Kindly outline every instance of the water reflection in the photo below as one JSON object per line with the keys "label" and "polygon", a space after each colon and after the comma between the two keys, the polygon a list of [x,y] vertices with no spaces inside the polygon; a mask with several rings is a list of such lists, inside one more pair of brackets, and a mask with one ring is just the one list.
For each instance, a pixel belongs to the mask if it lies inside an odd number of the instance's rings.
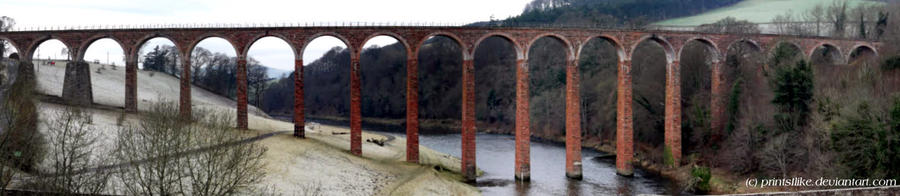
{"label": "water reflection", "polygon": [[567,195],[574,196],[582,195],[581,182],[578,180],[570,180],[572,179],[566,181],[566,183]]}
{"label": "water reflection", "polygon": [[[484,175],[478,178],[475,184],[485,195],[623,195],[646,194],[682,194],[677,192],[671,192],[666,186],[668,182],[659,178],[650,176],[636,168],[633,177],[624,177],[616,175],[614,158],[597,158],[605,154],[589,149],[583,149],[582,154],[583,166],[583,180],[573,180],[565,177],[565,148],[561,145],[544,143],[536,141],[531,141],[531,181],[516,183],[514,179],[514,148],[515,144],[514,137],[508,135],[476,134],[477,166],[484,171]],[[461,151],[460,134],[442,134],[440,135],[420,135],[420,144],[441,152],[460,157]],[[382,133],[404,138],[403,133]]]}

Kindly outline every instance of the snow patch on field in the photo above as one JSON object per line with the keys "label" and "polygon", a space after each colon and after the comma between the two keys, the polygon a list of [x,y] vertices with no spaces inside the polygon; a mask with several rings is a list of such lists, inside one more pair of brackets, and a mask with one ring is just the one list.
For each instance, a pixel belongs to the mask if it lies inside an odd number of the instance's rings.
{"label": "snow patch on field", "polygon": [[[180,95],[180,79],[169,75],[151,71],[138,70],[137,74],[138,104],[138,109],[143,111],[153,103],[163,100],[177,102]],[[119,107],[124,107],[125,101],[125,68],[120,66],[113,70],[111,66],[107,65],[105,70],[97,71],[102,65],[90,63],[92,89],[95,103]],[[50,95],[61,96],[65,74],[65,61],[56,61],[55,65],[44,65],[42,61],[34,61],[39,92]],[[192,106],[218,110],[228,110],[235,112],[236,101],[232,100],[192,85]],[[248,113],[258,116],[268,117],[263,111],[249,104]]]}
{"label": "snow patch on field", "polygon": [[[475,187],[460,182],[457,174],[433,169],[434,164],[458,172],[461,161],[457,158],[420,146],[421,165],[405,163],[405,138],[396,138],[382,146],[363,141],[363,157],[349,154],[350,141],[348,128],[324,125],[307,126],[306,139],[296,138],[289,134],[280,134],[256,142],[268,149],[264,157],[267,176],[260,185],[270,191],[290,195],[303,195],[307,193],[318,193],[322,195],[481,195]],[[92,115],[92,127],[98,138],[95,152],[108,153],[113,150],[121,125],[140,124],[139,114],[122,112],[122,110],[86,108]],[[162,100],[177,101],[179,94],[179,79],[164,74],[139,71],[138,82],[139,110],[147,110],[151,104]],[[99,73],[95,72],[100,65],[90,64],[94,103],[124,107],[124,66],[113,70],[108,66]],[[249,137],[278,131],[293,130],[293,123],[275,120],[251,105],[249,111],[249,131],[234,132]],[[39,93],[61,96],[65,68],[63,62],[58,62],[53,66],[36,64]],[[204,108],[235,113],[235,102],[194,86],[192,90],[192,103],[195,108]],[[48,133],[46,122],[52,122],[56,113],[64,110],[66,106],[50,103],[39,103],[40,117],[40,131]],[[362,141],[372,138],[383,140],[388,137],[363,131]],[[121,187],[121,182],[114,175],[111,179],[112,186]]]}
{"label": "snow patch on field", "polygon": [[[766,23],[771,22],[774,17],[785,13],[790,10],[797,14],[804,13],[818,5],[828,6],[832,4],[832,0],[745,0],[734,5],[716,9],[697,15],[666,20],[659,22],[653,24],[658,25],[694,26],[712,23],[727,17],[734,17],[739,20],[746,20],[755,23]],[[849,0],[848,3],[851,8],[861,5],[882,4],[884,2],[879,2],[867,0]]]}

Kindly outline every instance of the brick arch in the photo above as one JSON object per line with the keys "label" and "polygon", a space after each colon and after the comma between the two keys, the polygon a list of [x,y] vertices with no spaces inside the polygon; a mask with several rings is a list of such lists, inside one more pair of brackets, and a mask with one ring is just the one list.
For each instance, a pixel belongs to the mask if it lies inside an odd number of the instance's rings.
{"label": "brick arch", "polygon": [[815,45],[809,49],[810,50],[806,52],[806,58],[810,61],[812,61],[814,53],[820,47],[832,48],[836,50],[837,50],[837,57],[839,58],[837,63],[842,63],[846,62],[847,58],[844,57],[841,48],[834,44],[827,42],[820,42]]}
{"label": "brick arch", "polygon": [[[793,47],[797,49],[797,51],[801,54],[799,54],[802,58],[806,58],[810,55],[807,55],[803,48],[801,44],[795,41],[791,40],[774,40],[768,49],[767,53],[767,57],[770,58],[774,56],[776,50],[780,45],[785,44]],[[804,59],[807,60],[809,59]]]}
{"label": "brick arch", "polygon": [[[55,39],[56,40],[60,41],[69,51],[69,57],[72,58],[73,49],[72,44],[68,42],[61,37],[53,35],[48,35],[50,36],[43,36],[38,38],[33,42],[31,44],[27,49],[27,53],[23,53],[25,54],[19,56],[25,58],[22,58],[28,61],[32,61],[33,60],[33,56],[35,52],[39,46],[47,41]],[[21,55],[22,51],[20,51]]]}
{"label": "brick arch", "polygon": [[334,37],[342,41],[346,47],[349,52],[350,50],[351,54],[351,59],[353,56],[353,47],[349,41],[346,37],[338,33],[334,32],[320,32],[307,37],[306,38],[302,46],[299,51],[300,53],[299,57],[302,61],[302,56],[309,44],[316,39],[321,37],[328,36]]}
{"label": "brick arch", "polygon": [[[23,52],[21,47],[17,46],[19,45],[13,41],[13,40],[3,36],[0,36],[0,40],[2,40],[6,41],[14,48],[15,48],[20,57],[20,59],[23,54],[21,53]],[[7,52],[9,51],[5,51],[3,52]],[[5,53],[4,55],[6,55]]]}
{"label": "brick arch", "polygon": [[[601,34],[599,35],[593,35],[588,37],[579,45],[577,47],[575,55],[579,57],[583,51],[583,47],[587,45],[591,41],[595,39],[603,39],[611,43],[616,51],[617,57],[619,62],[622,62],[628,59],[625,58],[629,58],[626,54],[625,50],[621,41],[615,37],[611,35],[605,34]],[[577,62],[576,65],[577,67]]]}
{"label": "brick arch", "polygon": [[573,44],[567,39],[563,36],[558,34],[552,33],[544,33],[534,37],[530,40],[529,41],[525,47],[524,45],[524,54],[526,58],[527,58],[530,53],[530,50],[536,41],[542,38],[548,37],[549,38],[555,39],[563,43],[564,47],[566,50],[567,60],[571,60],[575,59],[576,55],[573,50],[572,47]]}
{"label": "brick arch", "polygon": [[[171,35],[152,33],[154,34],[149,34],[142,37],[137,41],[135,46],[132,46],[135,48],[131,55],[133,59],[138,59],[139,57],[141,48],[150,40],[157,38],[161,38],[169,40],[179,52],[183,52],[182,49],[183,46],[179,46],[179,43],[174,40],[177,40],[170,36]],[[184,56],[180,54],[179,54],[179,56]]]}
{"label": "brick arch", "polygon": [[872,46],[868,44],[857,44],[853,46],[848,50],[847,49],[847,54],[843,56],[847,61],[849,63],[851,59],[853,53],[860,50],[861,49],[866,48],[871,51],[872,51],[874,56],[872,57],[877,57],[880,55],[879,54],[875,47]]}
{"label": "brick arch", "polygon": [[237,57],[241,57],[243,54],[238,49],[240,44],[234,41],[231,37],[215,32],[206,33],[199,36],[191,40],[186,51],[185,56],[187,60],[190,60],[193,51],[199,43],[207,39],[212,38],[220,38],[225,40],[231,45],[232,49]]}
{"label": "brick arch", "polygon": [[755,40],[748,38],[741,38],[733,41],[729,43],[728,44],[727,48],[724,48],[723,52],[724,50],[723,56],[727,55],[728,50],[729,50],[737,44],[742,42],[750,44],[756,52],[762,52],[764,51],[761,45]]}
{"label": "brick arch", "polygon": [[467,56],[470,54],[468,54],[466,46],[462,40],[456,35],[450,32],[439,31],[435,32],[432,32],[425,36],[420,40],[418,42],[415,48],[415,51],[413,51],[413,55],[417,58],[419,54],[421,47],[426,41],[432,37],[441,36],[443,36],[449,38],[455,42],[460,48],[462,54],[463,60],[468,59],[466,58],[471,59],[471,56]]}
{"label": "brick arch", "polygon": [[249,57],[249,52],[251,47],[258,41],[263,38],[269,37],[273,37],[279,39],[285,43],[289,46],[292,52],[292,55],[295,56],[295,60],[300,59],[301,54],[303,53],[298,52],[297,48],[294,43],[290,42],[288,38],[283,34],[274,32],[272,33],[266,32],[266,33],[255,35],[250,40],[241,52],[241,54],[245,57]]}
{"label": "brick arch", "polygon": [[471,57],[474,59],[475,52],[476,52],[479,46],[485,39],[496,36],[505,39],[510,42],[513,46],[517,56],[517,60],[524,59],[528,56],[524,56],[522,48],[516,40],[511,36],[509,34],[497,32],[493,32],[482,36],[475,41],[473,47],[471,51],[469,51]]}
{"label": "brick arch", "polygon": [[712,55],[713,62],[714,64],[720,61],[722,55],[719,53],[720,49],[717,44],[707,37],[694,37],[687,39],[684,43],[678,50],[678,58],[680,58],[683,53],[685,46],[693,41],[695,41],[704,45],[712,52],[711,57]]}
{"label": "brick arch", "polygon": [[[637,46],[646,41],[652,41],[657,43],[661,45],[663,49],[666,54],[666,58],[667,66],[671,64],[679,57],[676,57],[673,45],[669,41],[662,37],[655,35],[646,35],[634,42],[630,49],[629,55],[634,55],[633,54],[637,47]],[[629,56],[628,59],[632,58]]]}
{"label": "brick arch", "polygon": [[[94,43],[99,40],[108,38],[112,40],[117,43],[124,53],[127,53],[127,48],[120,39],[115,37],[115,36],[107,34],[100,34],[91,37],[83,41],[78,47],[80,52],[78,53],[76,58],[72,59],[75,60],[83,61],[84,56],[88,48]],[[123,55],[129,56],[131,56],[129,54],[125,54]]]}
{"label": "brick arch", "polygon": [[405,50],[406,50],[407,54],[411,54],[411,47],[406,39],[398,34],[388,31],[378,31],[380,32],[373,33],[367,36],[360,44],[360,49],[364,49],[366,43],[373,38],[379,36],[386,36],[391,37],[399,42],[403,45]]}

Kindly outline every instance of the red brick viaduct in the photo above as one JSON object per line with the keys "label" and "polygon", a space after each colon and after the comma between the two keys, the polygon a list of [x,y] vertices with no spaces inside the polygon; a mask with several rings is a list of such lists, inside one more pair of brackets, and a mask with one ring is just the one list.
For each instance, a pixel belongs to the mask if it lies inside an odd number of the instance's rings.
{"label": "red brick viaduct", "polygon": [[[361,134],[359,55],[366,41],[376,36],[391,36],[407,48],[407,162],[419,162],[418,151],[418,51],[425,41],[434,36],[444,36],[456,41],[463,51],[462,78],[462,172],[468,181],[476,178],[475,113],[475,93],[473,55],[480,43],[488,37],[497,36],[510,41],[517,52],[516,70],[517,79],[515,135],[516,139],[515,178],[528,181],[530,174],[529,145],[529,90],[527,57],[532,44],[540,38],[549,37],[557,39],[565,45],[567,57],[566,117],[566,176],[581,179],[581,130],[579,81],[576,62],[584,45],[593,39],[603,39],[613,44],[618,55],[616,160],[617,174],[632,175],[633,143],[632,87],[631,63],[633,58],[632,54],[638,44],[647,41],[659,43],[665,49],[666,59],[665,145],[671,152],[676,164],[681,160],[681,96],[679,59],[684,45],[693,41],[706,45],[712,52],[712,91],[711,105],[713,130],[721,131],[723,127],[725,80],[721,67],[729,48],[739,42],[748,43],[759,52],[770,53],[775,46],[782,43],[790,44],[804,52],[805,58],[809,59],[817,48],[826,47],[839,54],[841,62],[847,62],[857,51],[866,50],[876,55],[881,43],[860,40],[757,34],[719,34],[688,32],[562,28],[433,27],[256,27],[250,28],[155,28],[0,32],[0,38],[8,41],[19,50],[24,61],[30,62],[34,51],[44,40],[57,39],[64,43],[73,57],[83,61],[83,53],[92,42],[104,38],[111,38],[120,44],[126,55],[125,111],[137,111],[137,61],[139,48],[150,39],[160,37],[170,39],[179,50],[183,69],[180,87],[180,113],[185,116],[191,116],[190,60],[189,56],[197,43],[206,38],[219,37],[228,40],[234,47],[238,58],[237,128],[248,128],[247,101],[246,57],[250,46],[258,39],[270,36],[282,39],[292,47],[295,58],[295,73],[303,73],[302,53],[309,42],[320,36],[333,36],[343,41],[351,52],[351,153],[362,155]],[[297,74],[295,82],[295,98],[294,112],[295,136],[304,138],[303,74]]]}

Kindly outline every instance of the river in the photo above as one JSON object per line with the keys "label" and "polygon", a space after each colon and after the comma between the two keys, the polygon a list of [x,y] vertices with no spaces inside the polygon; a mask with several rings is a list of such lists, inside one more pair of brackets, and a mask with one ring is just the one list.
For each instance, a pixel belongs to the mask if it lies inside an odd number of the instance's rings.
{"label": "river", "polygon": [[[478,133],[476,137],[476,161],[477,167],[485,172],[483,176],[478,177],[476,185],[485,195],[617,195],[654,194],[682,194],[674,184],[657,176],[651,175],[644,171],[636,168],[634,177],[623,177],[616,174],[614,158],[598,158],[606,154],[587,148],[582,149],[583,163],[583,180],[572,180],[565,177],[565,149],[563,145],[532,140],[531,145],[531,181],[526,183],[516,183],[514,179],[514,136]],[[461,153],[461,147],[460,134],[422,134],[420,138],[420,144],[441,152],[460,157]],[[400,137],[405,137],[405,133],[377,131],[378,133]]]}

